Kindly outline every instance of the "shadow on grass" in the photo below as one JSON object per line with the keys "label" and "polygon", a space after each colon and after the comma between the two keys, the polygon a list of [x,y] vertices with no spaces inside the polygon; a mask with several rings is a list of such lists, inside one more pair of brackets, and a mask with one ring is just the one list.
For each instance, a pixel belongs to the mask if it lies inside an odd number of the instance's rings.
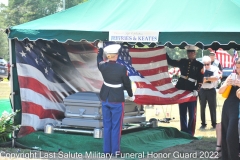
{"label": "shadow on grass", "polygon": [[194,140],[190,143],[182,145],[180,145],[168,148],[165,149],[160,151],[159,153],[168,153],[169,155],[170,156],[165,159],[187,159],[195,159],[199,160],[215,158],[216,156],[215,148],[216,144],[216,137],[202,137],[202,138],[198,140]]}

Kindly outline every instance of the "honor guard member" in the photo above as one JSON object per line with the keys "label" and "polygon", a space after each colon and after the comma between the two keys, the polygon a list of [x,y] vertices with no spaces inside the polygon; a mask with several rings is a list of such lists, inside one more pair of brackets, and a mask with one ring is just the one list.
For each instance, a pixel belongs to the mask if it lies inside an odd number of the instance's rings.
{"label": "honor guard member", "polygon": [[[188,59],[173,60],[167,55],[167,60],[168,64],[174,67],[179,67],[180,69],[181,74],[175,87],[178,89],[185,90],[193,92],[194,96],[198,96],[198,91],[201,87],[203,80],[203,64],[200,62],[196,60],[196,50],[199,48],[193,45],[189,45],[184,48],[187,50],[187,55]],[[197,100],[188,102],[180,103],[179,105],[180,119],[181,131],[188,133],[194,136],[196,123],[196,112]],[[187,123],[187,120],[187,110],[189,113],[189,119]]]}
{"label": "honor guard member", "polygon": [[[100,93],[100,97],[102,101],[103,126],[104,128],[103,151],[104,153],[108,153],[113,155],[120,154],[120,144],[122,127],[124,112],[124,103],[125,101],[124,92],[125,89],[133,102],[134,98],[133,93],[131,87],[131,82],[128,76],[126,67],[123,65],[117,63],[118,54],[121,47],[119,44],[114,44],[107,46],[103,49],[103,42],[99,42],[98,45],[99,51],[97,57],[97,64],[100,71],[103,77],[104,82],[101,88]],[[106,55],[108,61],[103,61],[103,51]]]}

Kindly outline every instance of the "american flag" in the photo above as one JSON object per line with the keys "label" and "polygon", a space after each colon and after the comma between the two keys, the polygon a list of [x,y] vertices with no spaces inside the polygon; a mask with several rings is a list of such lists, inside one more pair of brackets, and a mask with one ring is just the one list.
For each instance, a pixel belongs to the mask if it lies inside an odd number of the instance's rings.
{"label": "american flag", "polygon": [[216,53],[216,57],[219,61],[223,69],[224,68],[231,68],[233,64],[232,60],[232,56],[226,51],[220,48],[221,49],[219,49],[214,53]]}
{"label": "american flag", "polygon": [[236,66],[236,62],[238,59],[238,54],[236,50],[234,50],[232,60],[232,64],[233,72],[235,72]]}
{"label": "american flag", "polygon": [[102,78],[96,66],[96,57],[97,49],[92,44],[83,42],[82,43],[68,44],[62,44],[55,41],[42,41],[44,40],[30,41],[26,40],[20,41],[15,40],[15,46],[17,66],[18,78],[20,90],[22,111],[22,118],[21,127],[18,136],[20,137],[37,130],[41,130],[44,129],[45,124],[50,123],[56,124],[59,122],[55,119],[60,119],[64,118],[65,107],[63,103],[64,98],[74,93],[81,91],[91,91],[98,92],[102,83]]}
{"label": "american flag", "polygon": [[121,52],[119,56],[118,62],[126,66],[128,70],[131,81],[136,84],[136,90],[134,91],[135,99],[135,103],[142,104],[158,105],[173,104],[183,103],[183,102],[196,100],[196,97],[193,97],[192,92],[181,90],[176,89],[174,85],[172,84],[171,79],[168,72],[168,66],[166,58],[166,50],[164,47],[141,49],[124,47],[123,45]]}
{"label": "american flag", "polygon": [[[102,76],[97,67],[96,60],[98,49],[93,44],[86,42],[76,42],[60,43],[54,40],[52,41],[46,41],[42,40],[32,41],[27,40],[21,41],[15,40],[15,47],[17,66],[18,78],[20,90],[22,111],[22,119],[21,126],[18,137],[20,137],[38,130],[43,130],[45,125],[49,123],[57,124],[64,117],[65,107],[63,103],[64,98],[76,92],[88,91],[99,92],[103,82]],[[166,59],[166,51],[164,47],[153,48],[149,49],[136,49],[123,46],[122,51],[119,56],[118,62],[124,64],[128,69],[130,78],[135,85],[136,83],[136,88],[134,93],[136,98],[135,102],[139,104],[173,104],[196,100],[196,97],[193,97],[191,92],[182,90],[177,90],[171,82],[168,72],[168,67]]]}

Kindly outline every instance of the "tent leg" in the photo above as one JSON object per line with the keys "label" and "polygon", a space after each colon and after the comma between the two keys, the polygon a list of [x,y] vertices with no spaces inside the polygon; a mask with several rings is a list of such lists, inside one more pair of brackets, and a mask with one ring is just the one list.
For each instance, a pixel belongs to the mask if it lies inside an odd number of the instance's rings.
{"label": "tent leg", "polygon": [[[12,67],[13,62],[12,57],[12,42],[10,38],[8,40],[9,50],[10,64],[11,64],[10,71],[10,78],[11,94],[10,99],[12,106],[12,111],[15,112],[13,96],[14,96],[13,91],[13,76],[12,72],[13,73],[12,69],[13,65]],[[12,134],[12,147],[15,147],[15,131],[13,131]],[[14,124],[14,120],[13,118],[13,122]]]}
{"label": "tent leg", "polygon": [[12,136],[12,148],[16,147],[15,146],[15,131],[13,131]]}

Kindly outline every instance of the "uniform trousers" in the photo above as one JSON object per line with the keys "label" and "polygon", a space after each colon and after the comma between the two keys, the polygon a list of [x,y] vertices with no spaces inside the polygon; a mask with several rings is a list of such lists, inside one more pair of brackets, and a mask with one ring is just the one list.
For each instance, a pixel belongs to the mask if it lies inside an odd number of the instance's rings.
{"label": "uniform trousers", "polygon": [[206,126],[207,125],[206,122],[205,114],[206,104],[208,103],[209,108],[210,112],[212,126],[215,128],[216,126],[216,108],[217,104],[216,99],[216,90],[215,88],[207,89],[201,88],[199,92],[199,100],[200,104],[201,116],[202,126]]}
{"label": "uniform trousers", "polygon": [[108,100],[104,101],[102,101],[102,106],[103,122],[104,132],[103,145],[103,149],[104,153],[109,153],[115,155],[116,155],[116,152],[120,153],[120,145],[121,137],[122,125],[124,113],[124,102],[108,102]]}
{"label": "uniform trousers", "polygon": [[[195,133],[196,119],[196,113],[197,101],[193,101],[191,102],[186,102],[179,104],[180,118],[181,131],[191,134],[193,137]],[[187,110],[189,115],[188,122],[187,121]]]}

